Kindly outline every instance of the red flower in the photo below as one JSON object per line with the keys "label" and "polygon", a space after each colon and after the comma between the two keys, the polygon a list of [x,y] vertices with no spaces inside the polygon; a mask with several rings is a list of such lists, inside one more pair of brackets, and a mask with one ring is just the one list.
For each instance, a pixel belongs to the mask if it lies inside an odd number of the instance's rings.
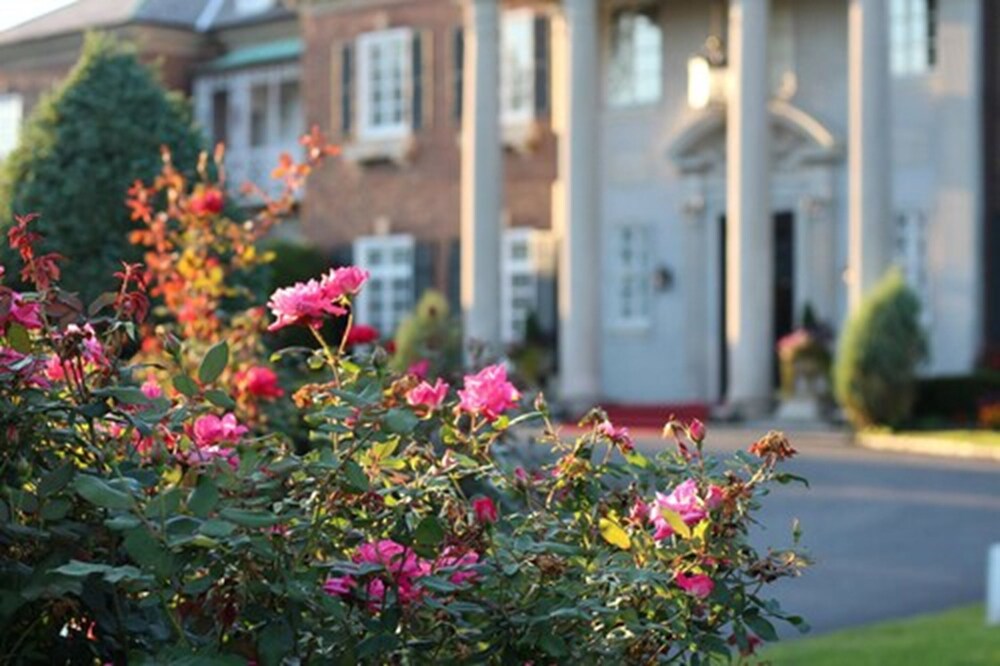
{"label": "red flower", "polygon": [[492,499],[483,495],[474,499],[472,503],[477,521],[483,524],[488,524],[495,523],[498,518],[498,511],[496,506]]}
{"label": "red flower", "polygon": [[194,214],[200,216],[217,215],[223,210],[224,204],[224,200],[222,192],[215,188],[207,188],[193,194],[189,200],[189,210]]}
{"label": "red flower", "polygon": [[269,368],[261,366],[253,366],[245,370],[238,372],[234,378],[238,389],[243,392],[259,399],[275,399],[284,396],[284,390],[279,386],[277,374]]}
{"label": "red flower", "polygon": [[358,344],[369,344],[376,341],[380,338],[380,334],[378,330],[371,326],[360,324],[354,324],[348,332],[346,343],[351,346]]}

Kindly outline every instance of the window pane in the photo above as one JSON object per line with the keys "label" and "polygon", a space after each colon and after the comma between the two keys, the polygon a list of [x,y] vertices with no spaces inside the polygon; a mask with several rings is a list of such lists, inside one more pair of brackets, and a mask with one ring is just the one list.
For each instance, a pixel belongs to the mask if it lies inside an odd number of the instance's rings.
{"label": "window pane", "polygon": [[613,13],[611,31],[611,53],[608,74],[609,101],[614,106],[630,106],[658,101],[662,93],[662,65],[663,53],[662,30],[658,23],[655,11],[635,9],[624,9]]}
{"label": "window pane", "polygon": [[520,11],[505,14],[501,28],[501,116],[508,121],[528,120],[532,117],[534,110],[534,15],[529,12]]}
{"label": "window pane", "polygon": [[264,146],[267,142],[267,123],[268,89],[266,84],[258,84],[251,87],[250,140],[252,146]]}
{"label": "window pane", "polygon": [[286,141],[295,141],[302,132],[302,112],[300,86],[297,80],[282,82],[279,89],[279,118],[281,138]]}

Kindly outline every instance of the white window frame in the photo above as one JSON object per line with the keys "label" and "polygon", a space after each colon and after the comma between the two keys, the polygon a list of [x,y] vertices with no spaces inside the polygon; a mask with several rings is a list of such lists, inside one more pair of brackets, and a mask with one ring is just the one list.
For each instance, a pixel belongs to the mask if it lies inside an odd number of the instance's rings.
{"label": "white window frame", "polygon": [[[552,232],[526,227],[504,229],[502,237],[501,266],[501,339],[504,344],[516,344],[524,341],[526,322],[531,313],[539,314],[540,302],[540,281],[545,275],[553,276],[555,264],[555,251]],[[523,252],[515,253],[515,248],[523,246]]]}
{"label": "white window frame", "polygon": [[[283,152],[300,156],[302,149],[298,139],[305,130],[305,122],[301,71],[298,64],[274,64],[239,71],[199,76],[194,87],[196,117],[206,133],[211,133],[213,117],[213,96],[219,90],[227,91],[227,183],[233,193],[238,194],[244,182],[250,181],[274,196],[280,193],[281,183],[272,179],[270,175]],[[266,101],[264,110],[263,143],[255,146],[252,142],[252,97],[254,88],[264,88]],[[299,99],[294,111],[298,117],[296,123],[284,128],[281,122],[281,91],[284,85],[291,82],[297,82]]]}
{"label": "white window frame", "polygon": [[[628,62],[617,62],[615,53],[616,27],[614,19],[616,12],[633,12],[641,15],[642,10],[654,5],[650,3],[643,3],[633,6],[615,6],[608,17],[607,68],[605,78],[607,90],[606,95],[607,105],[614,109],[623,109],[655,105],[662,101],[664,93],[664,84],[663,80],[665,63],[664,30],[661,21],[653,24],[659,33],[658,56],[658,69],[655,94],[644,95],[637,84],[639,67],[638,63],[643,56],[642,48],[633,41],[627,58]],[[618,89],[615,84],[616,71],[627,67],[630,78],[628,88]]]}
{"label": "white window frame", "polygon": [[[536,14],[528,9],[507,10],[502,14],[500,42],[501,69],[500,74],[500,108],[501,122],[507,126],[525,125],[535,120],[535,28]],[[523,42],[515,41],[515,31],[525,31],[527,36]],[[517,53],[523,47],[527,53]]]}
{"label": "white window frame", "polygon": [[[354,312],[355,322],[375,327],[384,338],[392,337],[402,320],[414,309],[415,253],[416,245],[414,236],[407,234],[392,235],[366,236],[357,238],[353,244],[354,264],[370,273],[368,281],[356,299]],[[401,280],[406,281],[405,298],[395,299],[395,283]],[[383,258],[378,263],[370,261],[372,252],[380,252]],[[398,260],[399,253],[405,254],[406,260]]]}
{"label": "white window frame", "polygon": [[889,0],[889,17],[890,33],[889,38],[890,72],[897,77],[919,76],[930,72],[934,65],[932,52],[936,52],[937,28],[938,18],[935,14],[939,9],[933,0]]}
{"label": "white window frame", "polygon": [[[408,28],[394,28],[360,34],[357,39],[357,84],[358,88],[356,116],[359,138],[363,140],[387,140],[404,138],[412,132],[412,49],[413,31]],[[401,76],[399,95],[402,106],[399,122],[382,122],[376,125],[372,121],[373,67],[372,58],[374,49],[388,49],[395,45],[399,45],[399,69]]]}
{"label": "white window frame", "polygon": [[23,97],[16,93],[0,93],[0,161],[16,148],[18,142],[23,116]]}
{"label": "white window frame", "polygon": [[[637,221],[630,221],[617,224],[613,230],[614,236],[612,240],[613,292],[612,296],[613,310],[612,322],[616,329],[646,329],[652,324],[652,299],[653,295],[652,282],[652,225]],[[630,232],[632,264],[626,266],[623,262],[625,231]],[[632,294],[631,298],[636,301],[631,304],[627,303],[625,293],[627,284]]]}

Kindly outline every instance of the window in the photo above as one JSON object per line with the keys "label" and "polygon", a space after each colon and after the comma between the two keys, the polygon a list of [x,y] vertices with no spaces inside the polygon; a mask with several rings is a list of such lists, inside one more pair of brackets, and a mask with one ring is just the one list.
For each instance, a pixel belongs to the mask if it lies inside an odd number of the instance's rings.
{"label": "window", "polygon": [[927,271],[926,217],[922,212],[911,211],[897,214],[896,219],[894,257],[896,265],[901,269],[908,285],[918,297],[921,303],[921,315],[926,324],[929,313],[929,283]]}
{"label": "window", "polygon": [[414,307],[414,257],[415,245],[414,238],[409,235],[363,236],[354,242],[354,254],[355,264],[370,272],[370,278],[357,298],[355,316],[357,322],[375,327],[382,336],[392,336],[401,321]]}
{"label": "window", "polygon": [[267,143],[268,127],[268,87],[266,83],[252,85],[250,92],[251,99],[250,112],[250,145],[256,147],[262,146]]}
{"label": "window", "polygon": [[529,11],[513,11],[504,13],[501,29],[501,81],[500,96],[501,120],[509,125],[530,122],[534,116],[535,101],[534,97],[535,81],[535,15]]}
{"label": "window", "polygon": [[20,131],[23,107],[23,101],[20,95],[9,93],[0,95],[0,159],[4,158],[16,147]]}
{"label": "window", "polygon": [[612,107],[625,107],[653,103],[660,99],[662,91],[662,75],[663,57],[662,30],[658,23],[655,9],[617,9],[612,15],[610,27],[610,55],[608,85],[608,98]]}
{"label": "window", "polygon": [[286,80],[281,83],[278,90],[279,104],[279,134],[282,141],[297,141],[301,133],[303,116],[301,100],[300,85],[298,80]]}
{"label": "window", "polygon": [[616,273],[614,301],[617,323],[625,325],[645,325],[649,323],[651,304],[651,286],[649,240],[650,242],[648,226],[634,223],[620,226],[616,231],[616,237],[614,247],[614,262]]}
{"label": "window", "polygon": [[890,9],[890,68],[893,74],[898,76],[917,75],[925,73],[936,63],[936,44],[937,4],[936,0],[891,0]]}
{"label": "window", "polygon": [[544,307],[541,299],[544,279],[548,277],[551,285],[555,262],[555,253],[551,232],[529,228],[513,228],[504,230],[501,260],[501,333],[503,342],[509,344],[523,341],[529,316],[534,314],[543,319],[545,314],[539,311]]}
{"label": "window", "polygon": [[229,95],[227,89],[220,89],[214,91],[211,95],[211,126],[213,144],[224,143],[228,144],[228,126],[229,104],[228,99]]}
{"label": "window", "polygon": [[357,42],[359,66],[359,134],[361,138],[378,139],[401,138],[410,132],[410,115],[409,102],[412,90],[411,71],[411,35],[408,29],[393,29],[361,35]]}

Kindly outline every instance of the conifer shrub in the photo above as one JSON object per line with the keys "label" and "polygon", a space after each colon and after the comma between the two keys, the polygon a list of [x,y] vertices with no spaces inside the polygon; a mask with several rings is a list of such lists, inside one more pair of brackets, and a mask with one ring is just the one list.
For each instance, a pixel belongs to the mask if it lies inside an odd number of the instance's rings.
{"label": "conifer shrub", "polygon": [[189,110],[181,95],[164,90],[155,71],[137,60],[134,49],[102,34],[93,33],[86,38],[80,59],[64,82],[38,104],[27,121],[19,146],[5,159],[0,177],[0,221],[9,227],[14,215],[38,214],[37,228],[45,235],[45,251],[54,251],[70,259],[63,264],[65,286],[89,298],[114,285],[110,277],[123,260],[136,261],[141,252],[128,242],[128,232],[136,226],[124,203],[127,191],[135,179],[150,180],[161,171],[160,147],[168,147],[176,164],[193,169],[202,141],[190,118]]}
{"label": "conifer shrub", "polygon": [[898,426],[910,416],[916,393],[916,368],[926,353],[926,341],[919,322],[920,303],[916,296],[906,285],[901,273],[894,268],[875,287],[849,322],[841,340],[834,376],[836,394],[848,417],[857,428],[877,425]]}

